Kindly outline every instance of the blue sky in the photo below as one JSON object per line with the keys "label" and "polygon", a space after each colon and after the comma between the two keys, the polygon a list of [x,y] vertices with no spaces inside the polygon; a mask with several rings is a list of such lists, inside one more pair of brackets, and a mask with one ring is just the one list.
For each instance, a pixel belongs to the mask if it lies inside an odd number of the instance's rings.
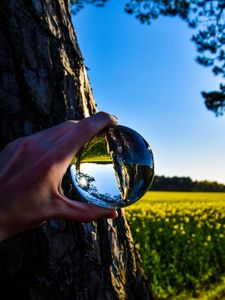
{"label": "blue sky", "polygon": [[141,133],[151,146],[154,154],[156,174],[168,176],[189,176],[193,179],[201,179],[214,180],[225,183],[225,117],[216,118],[213,113],[207,110],[200,93],[202,90],[209,91],[217,89],[221,80],[213,75],[210,69],[203,68],[195,62],[196,53],[195,46],[190,40],[192,32],[185,23],[178,19],[161,17],[149,26],[140,24],[134,17],[126,14],[123,9],[125,2],[112,0],[103,8],[97,8],[91,5],[86,8],[73,18],[75,29],[86,66],[90,69],[88,73],[98,110],[107,111],[117,116],[121,125],[125,125]]}

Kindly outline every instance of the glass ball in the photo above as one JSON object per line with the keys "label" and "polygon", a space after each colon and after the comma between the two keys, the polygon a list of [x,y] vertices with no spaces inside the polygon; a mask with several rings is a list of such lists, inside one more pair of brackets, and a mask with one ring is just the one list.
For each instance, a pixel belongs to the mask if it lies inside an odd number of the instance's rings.
{"label": "glass ball", "polygon": [[87,143],[84,146],[74,158],[71,163],[70,170],[73,184],[82,197],[85,202],[94,204],[106,208],[121,208],[132,204],[139,200],[149,189],[152,183],[154,175],[154,165],[153,154],[150,147],[140,134],[133,130],[124,126],[119,125],[107,128]]}

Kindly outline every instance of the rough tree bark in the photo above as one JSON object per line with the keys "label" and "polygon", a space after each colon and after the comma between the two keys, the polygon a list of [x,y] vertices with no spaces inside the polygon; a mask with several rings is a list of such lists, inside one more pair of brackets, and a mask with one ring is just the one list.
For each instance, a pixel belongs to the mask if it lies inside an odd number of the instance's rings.
{"label": "rough tree bark", "polygon": [[[52,126],[68,119],[79,119],[94,113],[96,109],[80,51],[71,23],[68,0],[0,0],[0,128],[1,134],[0,145],[1,149],[9,142],[18,137],[31,134],[36,131]],[[142,272],[139,258],[134,248],[130,231],[123,212],[120,210],[118,219],[107,221],[103,220],[87,224],[58,220],[52,220],[41,227],[18,235],[0,243],[0,296],[1,300],[10,299],[33,299],[37,300],[95,299],[151,299],[147,283]],[[69,181],[65,175],[64,190],[67,195],[74,197]]]}

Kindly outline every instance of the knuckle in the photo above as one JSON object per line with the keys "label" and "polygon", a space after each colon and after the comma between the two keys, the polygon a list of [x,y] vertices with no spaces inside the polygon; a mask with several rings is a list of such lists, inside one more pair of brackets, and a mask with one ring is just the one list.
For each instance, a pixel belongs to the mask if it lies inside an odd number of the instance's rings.
{"label": "knuckle", "polygon": [[103,120],[107,123],[112,123],[110,122],[114,121],[114,119],[112,115],[108,113],[102,111],[97,114],[102,120]]}
{"label": "knuckle", "polygon": [[79,122],[75,120],[69,120],[65,121],[66,122],[60,124],[55,127],[59,129],[63,128],[68,129],[68,130],[73,127]]}
{"label": "knuckle", "polygon": [[68,120],[64,123],[68,125],[69,125],[73,126],[71,125],[75,125],[79,122],[78,121],[72,120]]}
{"label": "knuckle", "polygon": [[103,111],[101,111],[97,113],[99,116],[106,118],[110,118],[110,114],[107,113]]}
{"label": "knuckle", "polygon": [[96,114],[89,118],[89,121],[92,127],[95,128],[96,131],[98,131],[109,125],[112,125],[117,123],[117,121],[115,117],[105,112],[100,112]]}
{"label": "knuckle", "polygon": [[29,137],[22,138],[20,145],[21,151],[27,153],[31,152],[37,147],[37,143],[34,138],[29,136]]}

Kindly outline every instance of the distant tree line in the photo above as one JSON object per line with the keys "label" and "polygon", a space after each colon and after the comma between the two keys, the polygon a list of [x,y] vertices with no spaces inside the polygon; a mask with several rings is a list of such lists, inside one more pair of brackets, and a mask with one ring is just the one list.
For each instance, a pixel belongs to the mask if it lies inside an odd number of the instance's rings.
{"label": "distant tree line", "polygon": [[225,185],[217,182],[215,181],[206,181],[208,180],[200,181],[194,181],[189,177],[175,177],[155,176],[153,183],[151,187],[151,190],[165,191],[189,191],[210,192],[225,192]]}

